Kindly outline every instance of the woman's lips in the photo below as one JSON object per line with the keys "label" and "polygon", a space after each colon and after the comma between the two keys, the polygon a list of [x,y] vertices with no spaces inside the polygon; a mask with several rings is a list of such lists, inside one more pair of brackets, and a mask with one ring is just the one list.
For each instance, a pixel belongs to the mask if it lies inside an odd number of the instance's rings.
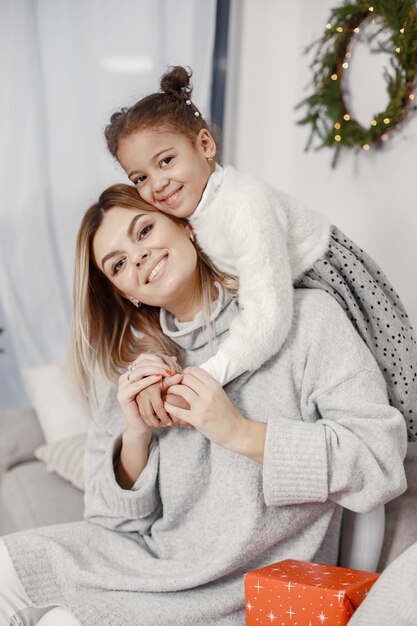
{"label": "woman's lips", "polygon": [[165,267],[168,259],[168,255],[166,255],[161,259],[160,259],[152,269],[147,278],[147,283],[149,283],[153,282],[159,278],[161,274],[161,273]]}

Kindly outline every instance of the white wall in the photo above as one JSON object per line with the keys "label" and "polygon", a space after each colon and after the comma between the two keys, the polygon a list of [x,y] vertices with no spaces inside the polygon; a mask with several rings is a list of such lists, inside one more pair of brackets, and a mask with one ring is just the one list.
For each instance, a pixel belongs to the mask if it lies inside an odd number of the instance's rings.
{"label": "white wall", "polygon": [[[417,113],[411,113],[404,128],[392,135],[384,152],[345,153],[336,169],[330,168],[333,152],[329,149],[306,153],[304,149],[309,130],[296,124],[301,114],[293,108],[307,93],[304,88],[310,79],[308,61],[303,52],[306,46],[322,33],[336,0],[294,0],[290,3],[279,0],[232,0],[231,52],[234,75],[228,89],[226,118],[228,126],[224,142],[225,159],[240,169],[256,173],[274,185],[295,195],[312,207],[322,211],[343,231],[374,257],[388,276],[403,300],[413,324],[417,329],[417,290],[416,286],[417,254],[417,209],[415,201],[415,186],[417,155]],[[376,92],[380,97],[379,108],[383,109],[386,101],[385,87],[378,72],[369,72],[374,63],[364,47],[354,51],[351,68],[356,72],[352,90],[358,109],[370,108]]]}

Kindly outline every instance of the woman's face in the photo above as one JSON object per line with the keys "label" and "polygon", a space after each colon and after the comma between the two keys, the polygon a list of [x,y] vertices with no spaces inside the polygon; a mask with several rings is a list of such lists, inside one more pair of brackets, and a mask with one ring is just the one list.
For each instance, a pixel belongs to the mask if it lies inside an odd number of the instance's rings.
{"label": "woman's face", "polygon": [[93,253],[97,266],[115,286],[121,295],[128,299],[134,299],[145,304],[165,308],[181,320],[192,319],[201,307],[197,265],[197,253],[191,241],[189,228],[175,222],[169,217],[157,211],[153,212],[116,207],[108,210],[93,240]]}

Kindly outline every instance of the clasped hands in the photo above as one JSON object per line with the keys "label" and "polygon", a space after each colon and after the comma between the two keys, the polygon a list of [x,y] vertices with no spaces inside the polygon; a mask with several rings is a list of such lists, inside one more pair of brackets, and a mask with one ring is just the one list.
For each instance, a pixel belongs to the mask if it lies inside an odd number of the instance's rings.
{"label": "clasped hands", "polygon": [[197,429],[210,440],[224,447],[229,447],[246,420],[232,404],[223,389],[207,372],[197,367],[186,368],[182,373],[172,373],[160,357],[150,354],[141,354],[119,380],[118,399],[123,410],[128,427],[140,433],[153,428],[178,426]]}

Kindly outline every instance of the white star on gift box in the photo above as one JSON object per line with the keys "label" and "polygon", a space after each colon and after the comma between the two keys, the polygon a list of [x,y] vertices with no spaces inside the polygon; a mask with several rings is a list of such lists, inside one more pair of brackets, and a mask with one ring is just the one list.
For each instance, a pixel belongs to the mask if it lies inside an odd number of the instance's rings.
{"label": "white star on gift box", "polygon": [[258,591],[259,593],[259,590],[264,588],[264,587],[260,585],[259,578],[257,584],[258,585],[253,585],[253,588],[256,588]]}
{"label": "white star on gift box", "polygon": [[329,619],[327,617],[322,611],[317,617],[320,621],[322,624]]}
{"label": "white star on gift box", "polygon": [[337,594],[333,594],[338,600],[339,603],[345,596],[346,595],[344,591],[338,591],[338,593]]}

